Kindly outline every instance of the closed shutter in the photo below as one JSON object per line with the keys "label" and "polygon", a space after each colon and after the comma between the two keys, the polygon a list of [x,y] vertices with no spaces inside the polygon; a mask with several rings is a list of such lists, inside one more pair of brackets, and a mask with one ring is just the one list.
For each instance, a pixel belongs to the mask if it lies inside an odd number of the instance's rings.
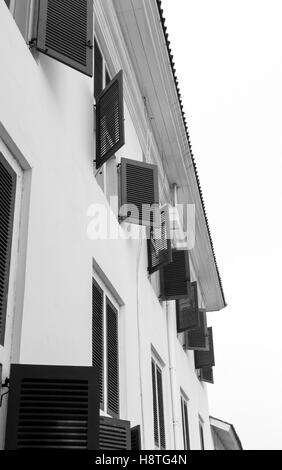
{"label": "closed shutter", "polygon": [[93,278],[92,283],[92,365],[97,367],[99,375],[99,389],[100,403],[102,409],[104,405],[104,376],[103,372],[104,366],[104,341],[103,302],[103,292]]}
{"label": "closed shutter", "polygon": [[96,168],[98,169],[122,147],[125,141],[124,130],[124,115],[123,92],[123,73],[121,70],[111,81],[97,98],[96,109]]}
{"label": "closed shutter", "polygon": [[200,369],[200,380],[204,382],[211,383],[209,384],[214,384],[213,371],[213,367],[204,367]]}
{"label": "closed shutter", "polygon": [[190,282],[189,256],[187,250],[172,250],[172,262],[160,270],[160,300],[174,300],[178,299],[187,298],[190,294],[191,287]]}
{"label": "closed shutter", "polygon": [[207,350],[209,346],[208,339],[208,334],[206,314],[205,310],[199,310],[199,327],[185,332],[185,345],[186,349],[197,350]]}
{"label": "closed shutter", "polygon": [[158,406],[157,397],[156,376],[156,366],[153,360],[152,362],[152,381],[153,401],[153,410],[154,430],[154,441],[156,446],[159,446],[159,433],[158,414]]}
{"label": "closed shutter", "polygon": [[39,449],[43,450],[56,449],[63,449],[94,450],[98,449],[99,416],[98,373],[96,369],[92,367],[45,366],[33,365],[18,365],[11,365],[6,436],[6,450],[27,449]]}
{"label": "closed shutter", "polygon": [[0,152],[0,345],[4,345],[6,319],[9,281],[10,265],[12,239],[13,229],[14,211],[16,187],[16,174],[8,164],[2,154]]}
{"label": "closed shutter", "polygon": [[93,77],[93,0],[40,0],[39,5],[39,12],[37,42],[37,49],[43,53],[89,76]]}
{"label": "closed shutter", "polygon": [[140,450],[142,449],[141,442],[141,430],[140,425],[131,428],[131,450]]}
{"label": "closed shutter", "polygon": [[96,102],[98,97],[102,91],[103,87],[103,57],[97,42],[95,38],[94,43],[94,95],[96,100]]}
{"label": "closed shutter", "polygon": [[182,299],[178,299],[176,302],[177,326],[177,331],[178,333],[189,330],[192,330],[196,328],[199,328],[200,324],[199,312],[198,305],[198,293],[197,282],[191,282],[190,294],[188,298]]}
{"label": "closed shutter", "polygon": [[206,351],[195,351],[195,367],[196,369],[200,369],[204,367],[210,367],[215,365],[214,352],[213,342],[213,338],[212,327],[208,328],[208,333],[209,349]]}
{"label": "closed shutter", "polygon": [[131,450],[131,441],[130,422],[122,420],[105,417],[100,416],[99,442],[99,450]]}
{"label": "closed shutter", "polygon": [[158,189],[158,169],[156,165],[150,164],[129,159],[122,158],[120,169],[120,219],[132,223],[150,226],[160,226],[159,194]]}
{"label": "closed shutter", "polygon": [[106,312],[107,318],[107,381],[108,413],[112,416],[119,417],[119,363],[118,340],[118,314],[116,310],[107,298],[107,308]]}
{"label": "closed shutter", "polygon": [[148,270],[149,274],[151,274],[172,261],[172,253],[170,236],[169,213],[167,208],[161,209],[161,224],[160,228],[150,227],[150,236],[148,239]]}
{"label": "closed shutter", "polygon": [[163,393],[162,378],[162,374],[161,370],[157,367],[157,380],[158,400],[159,421],[160,433],[160,445],[161,449],[165,449],[166,447],[165,431],[164,412]]}

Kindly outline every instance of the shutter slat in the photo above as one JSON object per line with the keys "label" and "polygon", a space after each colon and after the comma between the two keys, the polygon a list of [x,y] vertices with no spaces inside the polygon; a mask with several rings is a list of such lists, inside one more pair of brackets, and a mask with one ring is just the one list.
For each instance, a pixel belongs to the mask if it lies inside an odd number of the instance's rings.
{"label": "shutter slat", "polygon": [[99,450],[131,450],[131,443],[130,422],[122,420],[100,416],[99,441]]}
{"label": "shutter slat", "polygon": [[161,209],[161,224],[160,228],[149,227],[150,235],[147,240],[148,262],[148,270],[149,274],[151,274],[170,263],[172,260],[172,252],[170,236],[169,213],[167,208]]}
{"label": "shutter slat", "polygon": [[199,327],[185,332],[185,345],[186,349],[197,350],[203,350],[203,351],[207,350],[209,346],[206,313],[204,310],[200,309],[199,312]]}
{"label": "shutter slat", "polygon": [[10,268],[10,264],[12,240],[14,215],[14,211],[16,188],[16,175],[15,173],[7,162],[2,153],[0,153],[0,344],[4,347],[5,330],[7,310],[8,295]]}
{"label": "shutter slat", "polygon": [[195,367],[196,369],[200,369],[204,367],[210,367],[215,365],[214,351],[213,342],[213,336],[212,329],[210,326],[208,329],[208,338],[209,346],[208,350],[204,351],[195,351]]}
{"label": "shutter slat", "polygon": [[141,441],[141,429],[140,425],[139,425],[132,428],[131,429],[131,450],[142,450]]}
{"label": "shutter slat", "polygon": [[[96,168],[98,169],[122,147],[125,141],[124,132],[124,116],[123,93],[123,73],[121,70],[106,87],[101,93],[100,91],[101,85],[100,78],[97,76],[97,84],[96,81],[94,86],[98,88],[97,93],[95,88],[95,97],[97,98],[96,109]],[[100,73],[99,67],[101,67],[100,60],[101,59],[97,58],[98,73]]]}
{"label": "shutter slat", "polygon": [[189,297],[182,299],[178,299],[176,302],[177,327],[177,333],[185,331],[192,330],[196,328],[199,328],[200,324],[199,312],[198,303],[198,293],[197,282],[192,282],[191,284]]}
{"label": "shutter slat", "polygon": [[98,449],[99,413],[98,380],[98,370],[93,367],[47,366],[41,366],[12,364],[11,368],[6,437],[6,450],[27,449]]}
{"label": "shutter slat", "polygon": [[99,386],[100,402],[101,408],[103,408],[104,402],[104,388],[103,384],[104,378],[103,368],[104,362],[104,338],[103,333],[104,329],[103,320],[103,292],[93,278],[92,280],[92,365],[98,368],[99,374]]}
{"label": "shutter slat", "polygon": [[179,299],[186,298],[190,295],[190,280],[189,257],[187,250],[172,250],[172,262],[160,270],[160,300],[175,300]]}
{"label": "shutter slat", "polygon": [[143,162],[136,161],[129,159],[122,158],[120,169],[120,182],[121,186],[120,197],[120,220],[125,220],[131,223],[150,226],[160,226],[159,194],[158,189],[158,170],[157,166]]}
{"label": "shutter slat", "polygon": [[89,76],[93,77],[93,53],[92,49],[93,37],[93,0],[40,0],[39,5],[38,34],[37,32],[37,49],[43,53]]}
{"label": "shutter slat", "polygon": [[119,416],[119,359],[118,336],[118,313],[109,300],[107,298],[107,383],[108,405],[108,413],[112,416]]}

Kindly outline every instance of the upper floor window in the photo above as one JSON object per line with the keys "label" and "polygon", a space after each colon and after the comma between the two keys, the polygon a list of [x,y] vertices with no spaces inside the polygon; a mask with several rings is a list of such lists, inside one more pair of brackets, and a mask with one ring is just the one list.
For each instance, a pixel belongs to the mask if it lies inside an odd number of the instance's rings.
{"label": "upper floor window", "polygon": [[94,78],[94,95],[96,102],[98,97],[104,88],[110,83],[111,79],[106,63],[96,38],[95,37],[94,44],[94,67],[95,71]]}
{"label": "upper floor window", "polygon": [[102,288],[100,284],[93,278],[92,283],[92,365],[97,367],[99,371],[99,382],[100,404],[100,409],[112,417],[119,417],[119,336],[118,331],[119,327],[118,310],[118,306],[114,304],[113,298],[110,301],[110,294],[106,288]]}
{"label": "upper floor window", "polygon": [[154,439],[155,445],[157,449],[165,449],[166,447],[165,429],[164,412],[163,386],[162,370],[161,368],[154,358],[152,358],[152,379],[153,401],[153,408],[154,430]]}
{"label": "upper floor window", "polygon": [[18,26],[21,33],[26,41],[28,41],[30,36],[30,32],[32,13],[34,6],[34,0],[4,0],[7,6],[10,10]]}

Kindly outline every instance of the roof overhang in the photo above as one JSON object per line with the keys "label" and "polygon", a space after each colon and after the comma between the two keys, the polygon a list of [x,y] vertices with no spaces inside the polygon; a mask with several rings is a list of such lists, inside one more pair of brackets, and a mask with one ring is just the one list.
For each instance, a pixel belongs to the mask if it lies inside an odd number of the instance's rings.
{"label": "roof overhang", "polygon": [[207,311],[218,311],[226,306],[223,291],[215,257],[201,190],[195,164],[190,145],[188,132],[170,52],[160,5],[157,0],[148,1],[144,0],[117,0],[113,2],[142,95],[145,99],[155,139],[160,152],[163,156],[163,162],[170,185],[177,185],[178,204],[195,204],[195,244],[190,254]]}

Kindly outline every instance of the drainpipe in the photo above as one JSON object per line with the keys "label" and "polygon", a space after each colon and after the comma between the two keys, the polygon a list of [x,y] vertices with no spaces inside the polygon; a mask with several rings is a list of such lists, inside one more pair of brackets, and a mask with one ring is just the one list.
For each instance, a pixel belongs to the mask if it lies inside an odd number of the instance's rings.
{"label": "drainpipe", "polygon": [[173,428],[174,450],[177,450],[178,437],[179,429],[179,409],[180,391],[177,383],[176,376],[176,364],[175,349],[176,327],[176,318],[175,313],[174,302],[168,301],[166,304],[167,332],[169,363],[170,382],[171,392],[172,415],[173,421]]}

